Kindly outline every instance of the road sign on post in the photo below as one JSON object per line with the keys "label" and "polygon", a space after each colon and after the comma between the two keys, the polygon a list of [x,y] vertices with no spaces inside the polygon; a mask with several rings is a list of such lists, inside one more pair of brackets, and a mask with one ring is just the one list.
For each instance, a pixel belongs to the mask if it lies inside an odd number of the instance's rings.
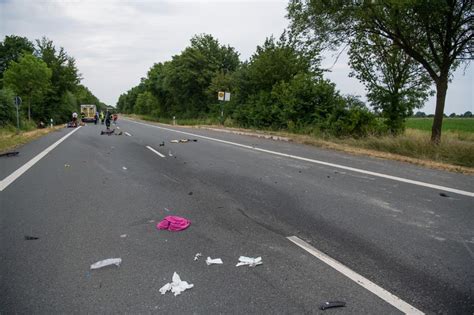
{"label": "road sign on post", "polygon": [[221,91],[219,91],[218,94],[218,100],[220,101],[224,101],[225,96],[225,92]]}
{"label": "road sign on post", "polygon": [[14,100],[16,109],[17,117],[17,134],[19,134],[20,127],[19,124],[19,108],[22,102],[22,101],[21,97],[17,96],[15,96]]}

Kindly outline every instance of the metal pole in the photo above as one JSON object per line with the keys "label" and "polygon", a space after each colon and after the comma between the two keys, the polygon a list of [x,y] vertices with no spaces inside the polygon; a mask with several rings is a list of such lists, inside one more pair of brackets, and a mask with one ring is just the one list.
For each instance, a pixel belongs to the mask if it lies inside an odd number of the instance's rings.
{"label": "metal pole", "polygon": [[17,134],[19,134],[20,127],[19,124],[19,105],[16,106],[17,122]]}

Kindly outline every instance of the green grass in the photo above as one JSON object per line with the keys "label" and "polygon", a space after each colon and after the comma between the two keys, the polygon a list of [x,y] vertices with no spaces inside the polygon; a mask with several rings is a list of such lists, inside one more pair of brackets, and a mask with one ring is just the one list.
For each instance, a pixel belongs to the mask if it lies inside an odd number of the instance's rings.
{"label": "green grass", "polygon": [[[444,118],[443,120],[442,131],[463,132],[474,133],[474,118]],[[426,131],[431,131],[433,120],[433,118],[409,118],[406,122],[406,128],[408,128]]]}

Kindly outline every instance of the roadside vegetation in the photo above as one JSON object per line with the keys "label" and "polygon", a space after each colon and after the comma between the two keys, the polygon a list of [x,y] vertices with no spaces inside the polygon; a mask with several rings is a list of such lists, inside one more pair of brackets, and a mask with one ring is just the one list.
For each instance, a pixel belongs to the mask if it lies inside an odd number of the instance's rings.
{"label": "roadside vegetation", "polygon": [[[136,114],[148,119],[171,123],[174,116],[180,125],[215,124],[232,127],[288,133],[328,142],[403,156],[466,167],[474,167],[472,131],[468,112],[453,124],[444,113],[446,94],[450,78],[457,67],[473,58],[471,47],[473,36],[469,30],[473,15],[469,1],[443,2],[436,1],[414,2],[388,1],[381,4],[368,1],[350,1],[343,4],[329,1],[290,0],[288,7],[289,28],[278,39],[272,36],[256,47],[254,54],[247,60],[241,60],[235,48],[222,44],[210,34],[196,34],[180,54],[170,56],[170,60],[153,64],[140,83],[121,95],[117,103],[117,109],[124,114]],[[357,96],[341,94],[334,83],[328,80],[321,65],[322,52],[347,49],[352,75],[365,85],[367,104]],[[422,108],[428,98],[436,94],[436,111],[429,120],[410,121],[416,110]],[[230,100],[218,100],[219,92],[230,92]]]}
{"label": "roadside vegetation", "polygon": [[[35,131],[36,127],[42,127],[50,124],[52,119],[54,124],[61,124],[70,120],[73,112],[79,112],[80,104],[95,104],[100,109],[106,106],[94,96],[89,89],[80,83],[81,77],[75,64],[74,58],[68,55],[64,49],[55,47],[52,41],[44,37],[40,40],[36,40],[35,44],[24,37],[12,35],[6,37],[0,43],[0,151],[2,151],[24,143],[50,131],[46,129],[39,129]],[[21,103],[19,110],[20,129],[17,135],[17,118],[14,97],[21,97]]]}

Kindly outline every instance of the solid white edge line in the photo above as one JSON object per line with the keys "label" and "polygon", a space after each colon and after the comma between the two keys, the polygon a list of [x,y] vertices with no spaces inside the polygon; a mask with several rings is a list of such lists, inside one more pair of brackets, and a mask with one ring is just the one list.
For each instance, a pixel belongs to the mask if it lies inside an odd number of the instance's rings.
{"label": "solid white edge line", "polygon": [[322,161],[279,152],[258,148],[233,142],[200,135],[190,133],[154,125],[151,125],[126,119],[128,121],[146,126],[179,133],[189,135],[200,138],[223,143],[267,153],[313,163],[332,167],[373,176],[416,185],[435,189],[454,193],[471,197],[474,197],[474,192],[471,192],[453,188],[404,178],[380,173],[365,170],[346,166]]}
{"label": "solid white edge line", "polygon": [[15,171],[8,176],[0,182],[0,191],[3,191],[5,189],[19,177],[39,161],[47,154],[74,133],[81,128],[81,125],[61,138],[41,152]]}
{"label": "solid white edge line", "polygon": [[165,155],[162,154],[151,147],[150,146],[146,146],[146,148],[147,148],[158,155],[163,158],[165,158]]}
{"label": "solid white edge line", "polygon": [[331,257],[318,250],[306,242],[295,236],[289,236],[287,239],[317,258],[361,286],[374,294],[383,300],[406,314],[424,314],[424,313],[376,284],[367,279]]}
{"label": "solid white edge line", "polygon": [[127,132],[124,133],[128,136],[131,136],[131,134]]}

